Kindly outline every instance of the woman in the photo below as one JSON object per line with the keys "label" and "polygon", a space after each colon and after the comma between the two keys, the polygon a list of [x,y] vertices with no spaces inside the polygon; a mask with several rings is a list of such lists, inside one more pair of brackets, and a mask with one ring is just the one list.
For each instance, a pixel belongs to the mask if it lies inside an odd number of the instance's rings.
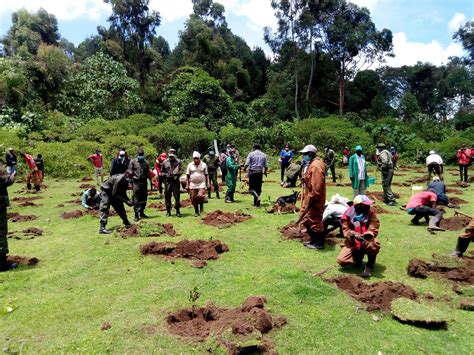
{"label": "woman", "polygon": [[281,185],[282,187],[284,183],[285,173],[286,170],[290,164],[293,157],[293,153],[291,149],[289,144],[285,144],[284,150],[283,148],[280,153],[279,160],[281,168]]}

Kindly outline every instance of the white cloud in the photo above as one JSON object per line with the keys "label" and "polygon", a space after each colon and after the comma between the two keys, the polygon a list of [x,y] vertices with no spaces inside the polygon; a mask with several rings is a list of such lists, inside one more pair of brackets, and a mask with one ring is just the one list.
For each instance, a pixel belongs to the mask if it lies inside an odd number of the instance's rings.
{"label": "white cloud", "polygon": [[247,17],[251,26],[257,28],[261,31],[266,25],[275,29],[277,24],[277,21],[274,15],[274,12],[271,6],[270,1],[262,0],[242,0],[239,5],[235,11],[236,15],[241,16]]}
{"label": "white cloud", "polygon": [[463,49],[461,45],[456,43],[452,43],[446,47],[443,47],[439,42],[434,40],[428,43],[416,42],[409,42],[406,35],[404,32],[399,32],[394,34],[393,39],[395,58],[387,58],[386,64],[391,66],[398,67],[405,65],[415,65],[418,61],[425,62],[429,62],[436,65],[440,65],[447,62],[450,56],[463,56]]}
{"label": "white cloud", "polygon": [[187,18],[192,12],[192,4],[191,0],[150,0],[150,8],[159,11],[163,22],[166,23],[173,22],[173,21]]}
{"label": "white cloud", "polygon": [[456,13],[455,14],[449,22],[448,25],[448,29],[453,32],[457,31],[461,25],[463,25],[466,21],[466,16],[462,13],[458,13],[460,12]]}
{"label": "white cloud", "polygon": [[371,13],[373,13],[379,2],[379,0],[348,0],[351,2],[359,6],[360,7],[364,7],[368,8]]}

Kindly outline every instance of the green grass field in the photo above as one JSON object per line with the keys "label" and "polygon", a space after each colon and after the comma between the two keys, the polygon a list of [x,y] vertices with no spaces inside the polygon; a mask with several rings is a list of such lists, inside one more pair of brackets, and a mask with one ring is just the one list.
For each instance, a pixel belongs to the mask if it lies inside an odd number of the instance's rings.
{"label": "green grass field", "polygon": [[[48,188],[41,194],[43,207],[20,208],[14,203],[10,211],[39,215],[38,221],[9,224],[10,232],[33,226],[45,229],[43,236],[28,240],[9,239],[11,254],[39,257],[40,263],[35,267],[22,266],[13,272],[0,273],[0,345],[4,352],[42,353],[107,353],[143,352],[166,353],[203,353],[210,349],[225,354],[225,348],[216,348],[212,341],[196,343],[174,337],[166,331],[165,317],[171,311],[190,306],[188,292],[196,286],[201,294],[196,304],[204,305],[211,301],[222,307],[238,307],[247,296],[264,295],[268,300],[267,307],[272,314],[287,316],[288,325],[270,333],[278,353],[472,353],[474,346],[473,331],[474,313],[455,309],[461,296],[453,292],[450,283],[439,279],[414,279],[407,276],[406,269],[409,260],[413,258],[430,259],[432,253],[451,253],[455,247],[457,232],[429,234],[424,226],[409,226],[410,217],[397,207],[383,207],[395,213],[379,215],[381,226],[379,238],[382,245],[372,281],[390,280],[402,282],[413,287],[419,293],[430,293],[437,299],[447,295],[451,301],[439,301],[441,307],[449,309],[451,319],[446,330],[428,330],[398,323],[390,314],[375,313],[381,320],[373,321],[372,314],[363,310],[361,305],[322,279],[344,274],[335,261],[340,247],[330,246],[321,252],[304,248],[300,242],[282,240],[278,229],[297,217],[293,214],[281,215],[267,214],[264,208],[252,208],[250,195],[236,194],[237,203],[230,205],[214,199],[204,206],[207,212],[218,209],[233,211],[240,209],[253,215],[253,219],[227,229],[219,229],[203,225],[200,219],[193,217],[191,208],[183,209],[183,218],[165,218],[165,213],[148,210],[153,222],[172,222],[180,237],[138,238],[123,239],[115,235],[105,236],[98,234],[98,219],[88,216],[71,220],[60,220],[60,212],[76,210],[79,206],[55,207],[73,198],[70,193],[81,191],[78,180],[52,181],[47,179]],[[138,246],[153,240],[176,241],[180,239],[218,239],[229,245],[229,251],[203,269],[192,268],[189,260],[180,259],[173,263],[156,257],[142,257]],[[263,207],[270,208],[270,201],[292,192],[288,189],[282,189],[277,182],[279,175],[275,172],[268,177],[263,189]],[[351,198],[351,187],[328,187],[328,199],[336,192]],[[406,203],[411,193],[411,187],[393,187],[394,191],[401,194],[400,205]],[[469,187],[460,198],[473,202],[474,187]],[[22,184],[16,184],[10,188],[11,197],[17,196]],[[462,205],[461,211],[474,215],[474,205]],[[111,228],[119,226],[121,221],[113,216],[108,223]],[[99,330],[102,322],[109,322],[113,327],[106,331]],[[445,176],[448,184],[458,179],[448,171]],[[322,278],[311,274],[330,267]],[[397,171],[395,181],[405,181],[410,176],[402,176]],[[371,191],[381,191],[380,176]],[[452,216],[455,210],[448,210],[446,217]],[[14,311],[5,312],[8,306]]]}

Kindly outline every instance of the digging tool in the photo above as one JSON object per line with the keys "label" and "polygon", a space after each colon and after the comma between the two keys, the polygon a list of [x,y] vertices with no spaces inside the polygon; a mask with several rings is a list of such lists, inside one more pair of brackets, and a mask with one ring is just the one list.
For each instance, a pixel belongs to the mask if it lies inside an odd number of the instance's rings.
{"label": "digging tool", "polygon": [[454,216],[463,216],[469,218],[469,219],[473,219],[473,217],[462,212],[456,211],[454,212]]}

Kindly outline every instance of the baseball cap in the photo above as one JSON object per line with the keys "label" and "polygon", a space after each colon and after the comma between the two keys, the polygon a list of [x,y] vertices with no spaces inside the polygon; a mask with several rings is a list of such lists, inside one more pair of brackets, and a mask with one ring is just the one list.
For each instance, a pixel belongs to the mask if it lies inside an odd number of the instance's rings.
{"label": "baseball cap", "polygon": [[366,195],[357,195],[353,200],[353,204],[356,205],[361,204],[370,205],[374,203],[373,201],[369,199]]}
{"label": "baseball cap", "polygon": [[361,145],[357,145],[355,148],[355,151],[362,151],[363,150]]}
{"label": "baseball cap", "polygon": [[169,157],[176,157],[176,150],[174,149],[169,149],[168,154]]}
{"label": "baseball cap", "polygon": [[435,154],[435,151],[434,150],[430,150],[429,152],[430,156],[431,154]]}
{"label": "baseball cap", "polygon": [[317,152],[317,148],[313,145],[306,145],[303,149],[298,152],[305,154],[303,153],[315,153]]}

